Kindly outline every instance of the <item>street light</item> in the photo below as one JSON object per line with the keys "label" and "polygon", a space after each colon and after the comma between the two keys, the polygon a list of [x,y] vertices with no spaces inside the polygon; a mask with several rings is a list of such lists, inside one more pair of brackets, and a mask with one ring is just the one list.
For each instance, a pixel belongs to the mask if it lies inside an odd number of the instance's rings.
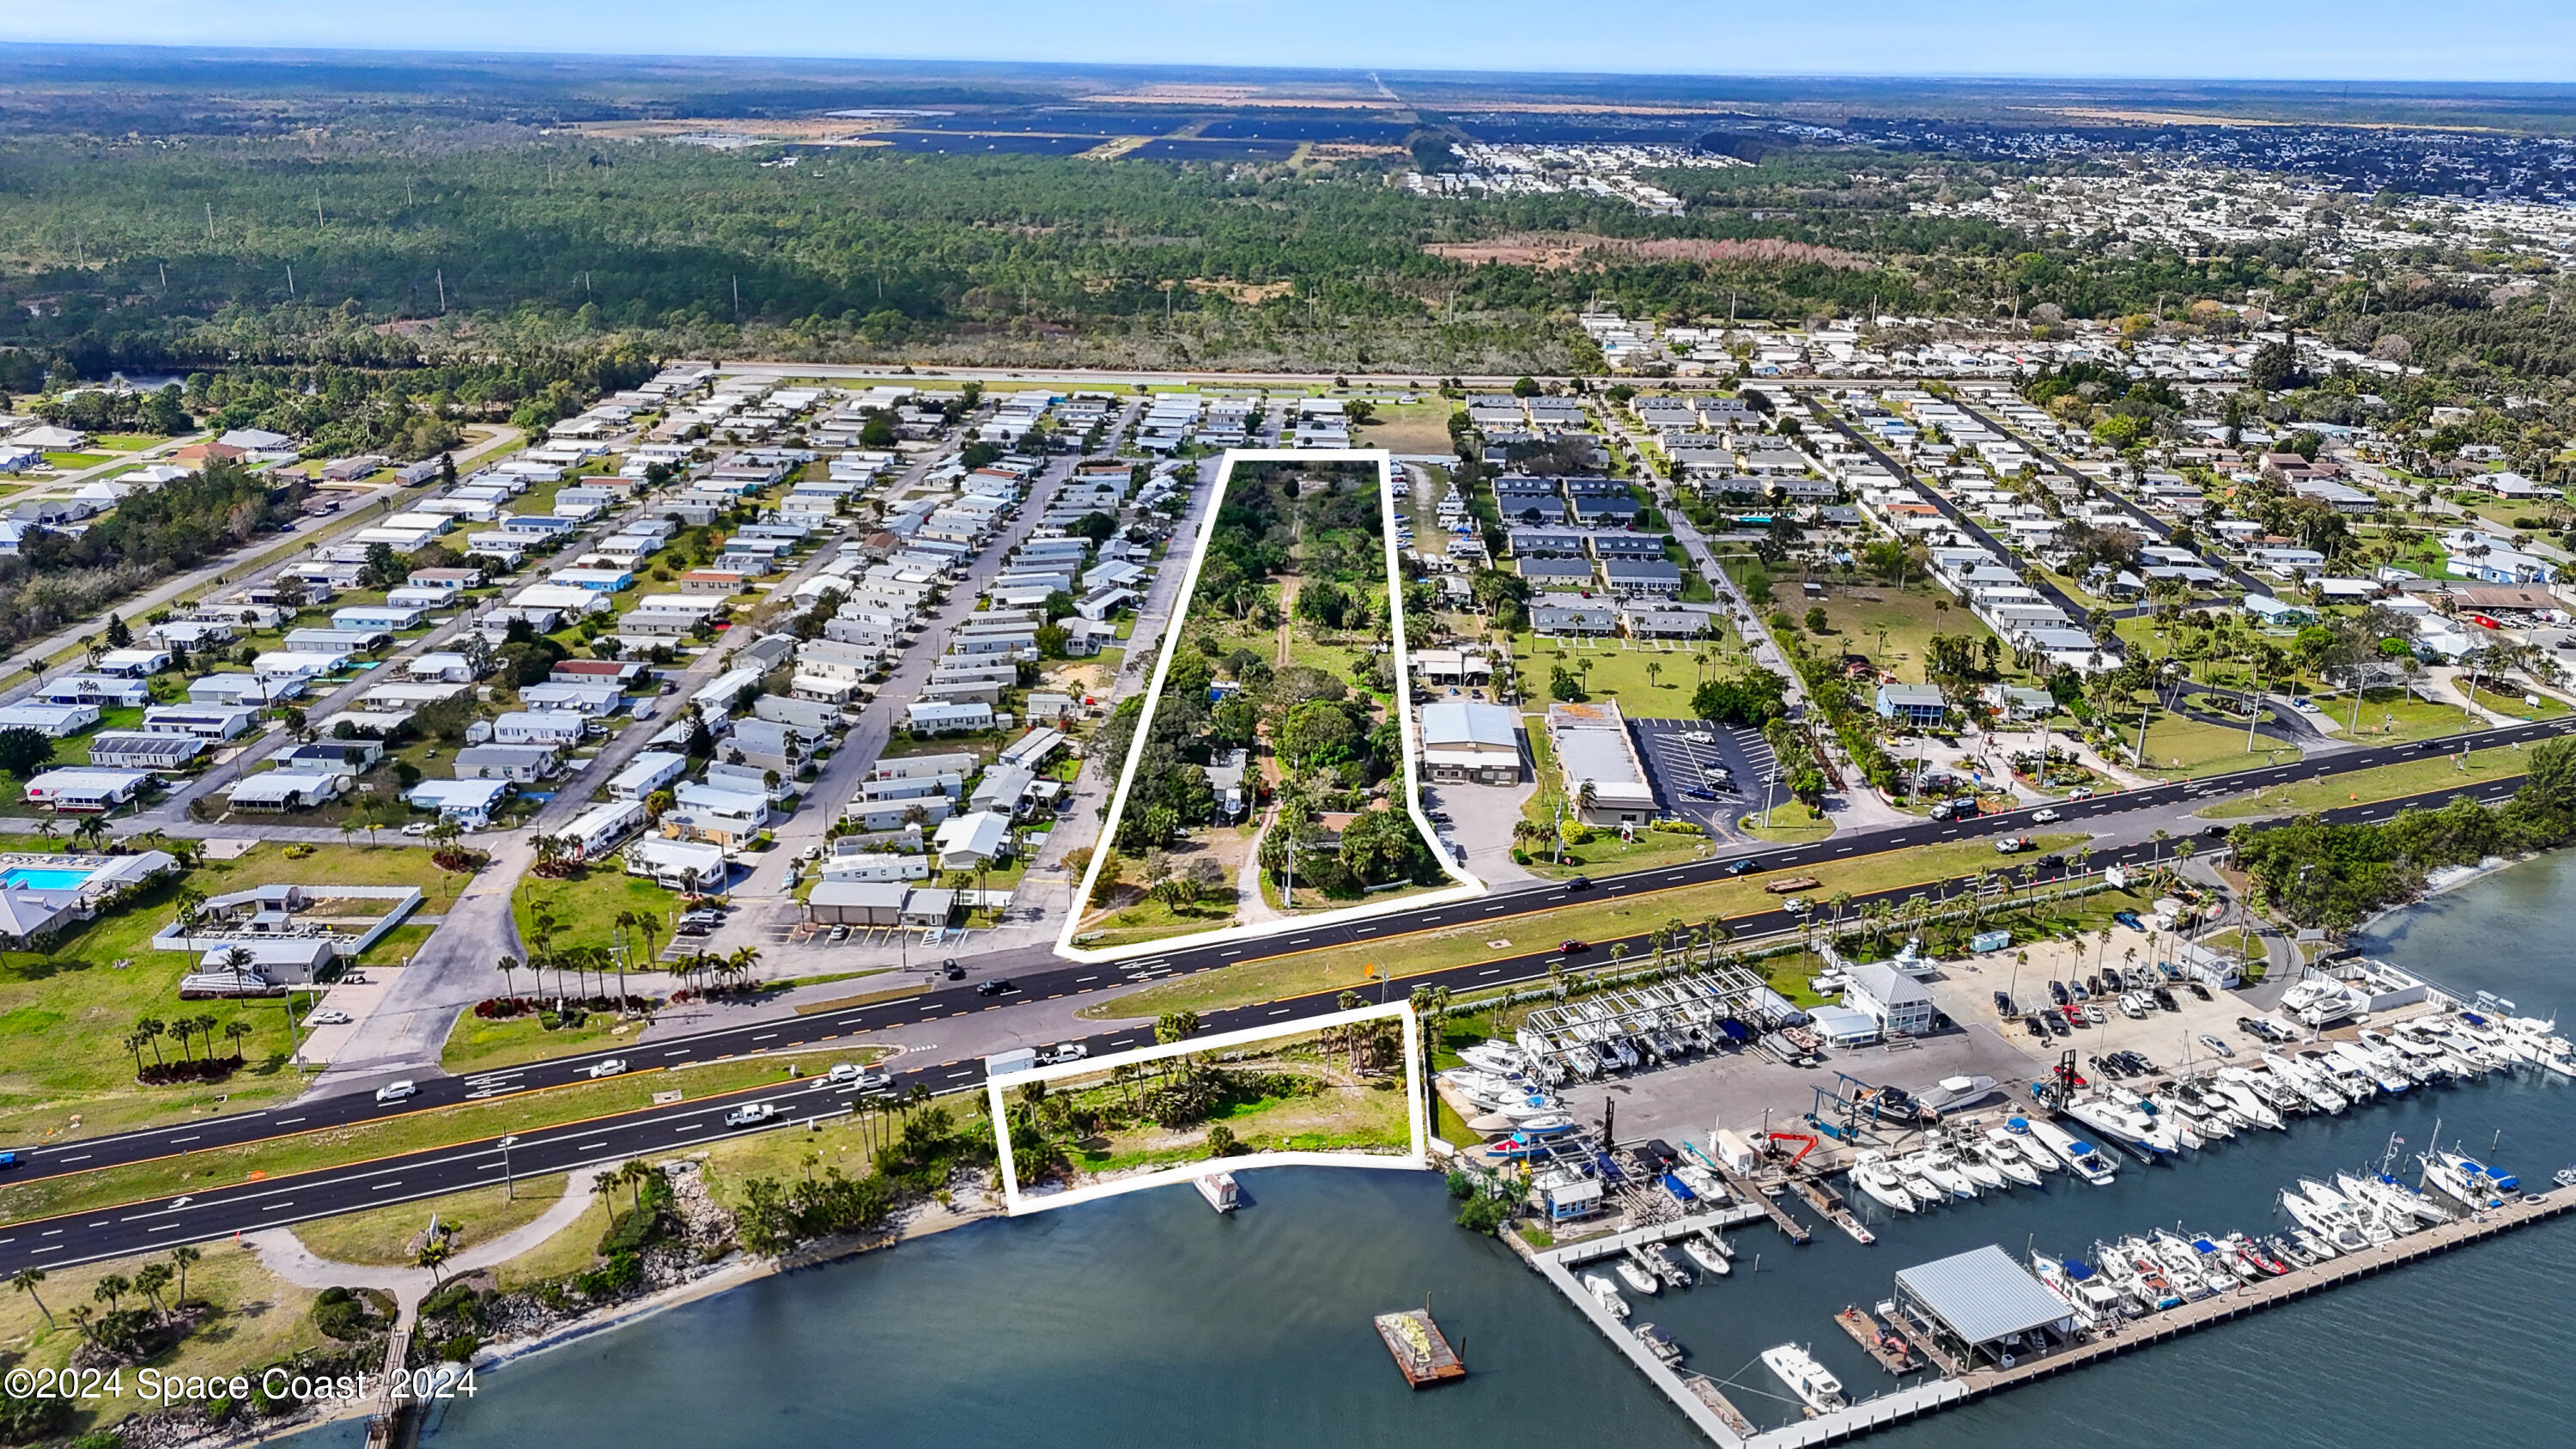
{"label": "street light", "polygon": [[515,1186],[510,1164],[509,1148],[519,1139],[514,1135],[504,1135],[498,1143],[504,1158],[505,1184],[505,1195],[508,1200],[515,1200]]}

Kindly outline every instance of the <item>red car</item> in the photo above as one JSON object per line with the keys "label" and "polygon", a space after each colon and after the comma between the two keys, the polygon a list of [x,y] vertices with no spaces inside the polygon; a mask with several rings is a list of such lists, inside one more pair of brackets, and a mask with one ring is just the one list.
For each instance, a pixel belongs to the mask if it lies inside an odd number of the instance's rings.
{"label": "red car", "polygon": [[1561,942],[1560,947],[1560,952],[1565,955],[1571,955],[1587,953],[1592,949],[1590,943],[1579,940],[1569,939]]}

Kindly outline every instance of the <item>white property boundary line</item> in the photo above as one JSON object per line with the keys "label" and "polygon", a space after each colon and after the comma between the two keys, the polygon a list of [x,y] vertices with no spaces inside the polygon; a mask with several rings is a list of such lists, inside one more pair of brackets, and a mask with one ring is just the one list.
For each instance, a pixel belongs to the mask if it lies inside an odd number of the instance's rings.
{"label": "white property boundary line", "polygon": [[[1123,762],[1101,837],[1077,890],[1056,947],[1057,955],[1082,963],[1108,962],[1206,946],[1210,942],[1254,939],[1356,921],[1483,896],[1490,888],[1465,870],[1463,860],[1452,855],[1424,813],[1420,796],[1421,743],[1413,711],[1400,550],[1396,535],[1392,454],[1382,449],[1227,450],[1180,592],[1176,615],[1166,630],[1127,759]],[[1417,832],[1456,885],[1434,892],[1266,922],[1215,927],[1207,931],[1095,950],[1075,945],[1100,872],[1110,853],[1172,659],[1183,641],[1188,612],[1234,469],[1242,463],[1370,463],[1376,465],[1389,595],[1395,687],[1394,714],[1400,722],[1405,805]]]}
{"label": "white property boundary line", "polygon": [[[1188,1182],[1216,1173],[1282,1166],[1315,1166],[1418,1170],[1427,1168],[1428,1121],[1421,1078],[1420,1023],[1409,1001],[1305,1018],[1293,1024],[1249,1028],[1041,1068],[989,1077],[985,1087],[1008,1215],[1014,1216],[1085,1203],[1120,1194]],[[1409,1146],[1403,1157],[1350,1152],[1270,1152],[1204,1160],[1144,1175],[1026,1199],[1018,1186],[1007,1118],[1006,1090],[1026,1084],[1097,1075],[1119,1067],[1291,1037],[1313,1035],[1339,1026],[1393,1018],[1401,1020]]]}

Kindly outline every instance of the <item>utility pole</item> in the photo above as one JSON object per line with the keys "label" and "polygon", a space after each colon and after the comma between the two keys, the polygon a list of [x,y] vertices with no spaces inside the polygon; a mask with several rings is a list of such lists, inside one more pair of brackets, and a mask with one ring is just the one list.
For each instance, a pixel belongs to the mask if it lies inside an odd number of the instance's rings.
{"label": "utility pole", "polygon": [[287,263],[285,267],[287,287],[291,299],[295,298],[296,292],[291,263]]}
{"label": "utility pole", "polygon": [[448,310],[443,280],[443,268],[436,271],[436,277],[440,306],[440,311],[443,316]]}

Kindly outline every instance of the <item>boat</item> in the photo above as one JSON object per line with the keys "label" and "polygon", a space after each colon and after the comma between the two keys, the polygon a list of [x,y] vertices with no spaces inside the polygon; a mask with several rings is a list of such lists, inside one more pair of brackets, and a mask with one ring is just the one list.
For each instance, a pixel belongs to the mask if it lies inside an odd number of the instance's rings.
{"label": "boat", "polygon": [[2007,1127],[1990,1127],[1986,1133],[1986,1142],[1991,1154],[2013,1156],[2033,1171],[2035,1182],[2044,1179],[2047,1174],[2062,1170],[2066,1166],[2027,1135],[2026,1127],[2019,1132]]}
{"label": "boat", "polygon": [[1847,1406],[1841,1382],[1803,1348],[1793,1344],[1784,1344],[1761,1352],[1760,1359],[1807,1407],[1821,1414]]}
{"label": "boat", "polygon": [[1911,1157],[1889,1160],[1888,1167],[1898,1174],[1907,1191],[1919,1207],[1928,1207],[1947,1200],[1950,1196],[1949,1192],[1924,1174],[1919,1165]]}
{"label": "boat", "polygon": [[1660,1294],[1661,1287],[1657,1277],[1635,1263],[1622,1258],[1612,1265],[1619,1278],[1632,1290],[1651,1296]]}
{"label": "boat", "polygon": [[2177,1276],[2145,1241],[2132,1236],[2122,1239],[2115,1247],[2124,1262],[2134,1271],[2145,1296],[2160,1308],[2208,1296],[2206,1284],[2195,1274]]}
{"label": "boat", "polygon": [[2240,1231],[2229,1234],[2223,1241],[2224,1246],[2238,1255],[2240,1259],[2262,1276],[2282,1276],[2289,1269],[2268,1244]]}
{"label": "boat", "polygon": [[2205,1252],[2194,1243],[2169,1230],[2159,1229],[2152,1234],[2151,1247],[2167,1267],[2170,1277],[2182,1286],[2187,1297],[2193,1297],[2189,1286],[2196,1281],[2208,1293],[2224,1292],[2236,1286],[2238,1281],[2233,1272],[2214,1260],[2215,1245]]}
{"label": "boat", "polygon": [[2142,1113],[2106,1098],[2070,1099],[2063,1108],[2066,1113],[2111,1141],[2147,1161],[2179,1154],[2180,1144],[2171,1132]]}
{"label": "boat", "polygon": [[2338,1173],[2336,1179],[2338,1189],[2359,1213],[2363,1213],[2385,1225],[2393,1236],[2403,1236],[2419,1231],[2428,1224],[2419,1218],[2412,1204],[2396,1200],[2374,1179],[2350,1173]]}
{"label": "boat", "polygon": [[1686,1239],[1682,1244],[1682,1251],[1704,1272],[1710,1275],[1723,1277],[1731,1275],[1731,1262],[1705,1239]]}
{"label": "boat", "polygon": [[1944,1192],[1962,1198],[1973,1198],[1979,1195],[1978,1184],[1945,1149],[1928,1146],[1901,1161]]}
{"label": "boat", "polygon": [[2332,1114],[2344,1111],[2351,1103],[2316,1074],[2273,1052],[2264,1052],[2261,1058],[2264,1065],[2275,1077],[2301,1094],[2319,1110]]}
{"label": "boat", "polygon": [[2116,1165],[2094,1146],[2075,1137],[2049,1120],[2012,1118],[2007,1127],[2018,1124],[2069,1168],[2094,1186],[2110,1185],[2116,1174]]}
{"label": "boat", "polygon": [[1612,1317],[1623,1320],[1629,1318],[1632,1310],[1611,1281],[1597,1274],[1587,1274],[1581,1279],[1582,1286]]}
{"label": "boat", "polygon": [[1965,1173],[1982,1190],[2007,1191],[2009,1186],[2006,1176],[1976,1151],[1974,1142],[1953,1142],[1945,1144],[1940,1150],[1946,1159],[1960,1171]]}
{"label": "boat", "polygon": [[2312,1263],[2324,1263],[2340,1255],[2340,1251],[2331,1241],[2304,1228],[2291,1230],[2288,1236],[2290,1244],[2306,1253]]}
{"label": "boat", "polygon": [[1997,1081],[1991,1076],[1963,1076],[1943,1078],[1933,1088],[1914,1094],[1913,1102],[1936,1116],[1965,1107],[1982,1100],[1994,1091]]}
{"label": "boat", "polygon": [[1573,1117],[1560,1111],[1531,1116],[1516,1123],[1514,1130],[1524,1137],[1543,1137],[1560,1135],[1573,1131],[1579,1125]]}
{"label": "boat", "polygon": [[2086,1324],[2097,1324],[2127,1316],[2127,1304],[2121,1292],[2090,1267],[2079,1260],[2059,1260],[2034,1251],[2030,1258],[2035,1275]]}
{"label": "boat", "polygon": [[1685,1289],[1695,1286],[1697,1278],[1690,1268],[1677,1257],[1669,1245],[1659,1245],[1651,1249],[1640,1249],[1649,1266],[1659,1273],[1669,1286]]}
{"label": "boat", "polygon": [[1239,1186],[1230,1173],[1220,1172],[1194,1179],[1194,1185],[1202,1197],[1219,1213],[1231,1213],[1240,1206]]}
{"label": "boat", "polygon": [[1456,1053],[1467,1066],[1499,1076],[1509,1077],[1526,1069],[1528,1062],[1526,1055],[1516,1047],[1496,1042],[1482,1042],[1462,1048]]}
{"label": "boat", "polygon": [[2290,1234],[2275,1235],[2270,1240],[2270,1249],[2279,1259],[2295,1268],[2311,1267],[2322,1259],[2297,1240],[2305,1234],[2295,1232]]}
{"label": "boat", "polygon": [[2012,1183],[2030,1187],[2041,1186],[2041,1177],[2015,1145],[2007,1133],[1999,1146],[1990,1136],[1985,1138],[1967,1137],[1959,1143],[1961,1155],[1982,1162]]}
{"label": "boat", "polygon": [[2223,1075],[2205,1084],[2205,1091],[2225,1101],[2241,1119],[2256,1127],[2272,1130],[2286,1130],[2280,1114],[2246,1084]]}
{"label": "boat", "polygon": [[1667,1331],[1651,1323],[1639,1323],[1632,1332],[1640,1344],[1666,1366],[1677,1364],[1685,1357],[1685,1352]]}
{"label": "boat", "polygon": [[1875,1150],[1863,1150],[1858,1154],[1848,1175],[1855,1186],[1872,1199],[1898,1212],[1913,1213],[1919,1206],[1906,1186],[1904,1177]]}

